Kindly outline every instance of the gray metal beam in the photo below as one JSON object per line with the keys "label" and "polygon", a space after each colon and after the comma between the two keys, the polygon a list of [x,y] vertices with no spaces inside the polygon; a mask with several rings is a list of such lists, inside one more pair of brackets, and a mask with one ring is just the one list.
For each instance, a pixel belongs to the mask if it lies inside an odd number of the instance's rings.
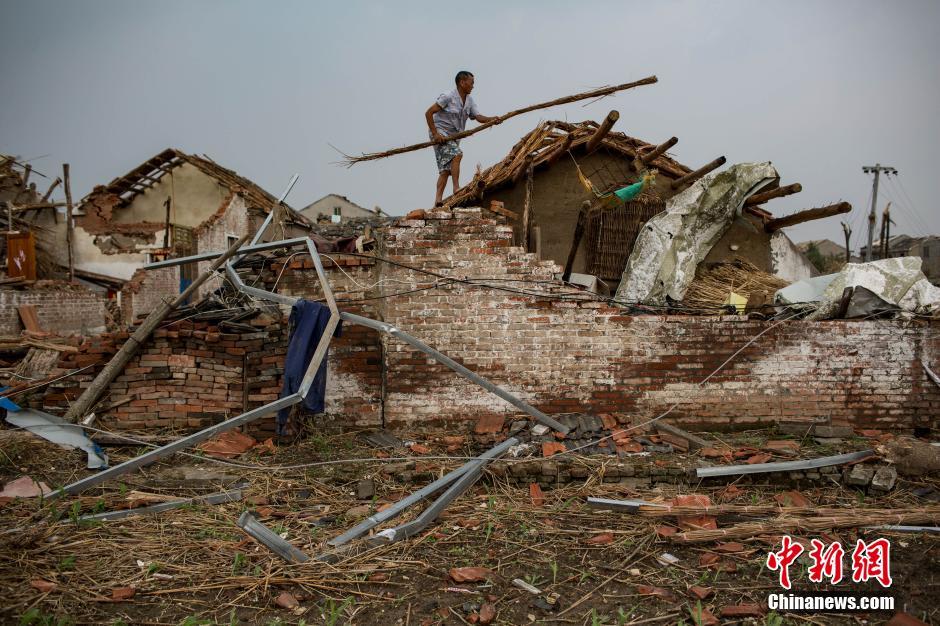
{"label": "gray metal beam", "polygon": [[798,471],[848,463],[861,460],[875,455],[875,450],[868,449],[856,452],[818,458],[793,461],[745,465],[722,466],[703,468],[697,468],[696,473],[699,478],[740,475],[749,474],[794,471]]}
{"label": "gray metal beam", "polygon": [[538,422],[564,434],[568,433],[570,429],[564,425],[482,377],[447,356],[410,335],[389,324],[349,313],[344,312],[340,316],[345,320],[384,332],[409,344],[443,364],[512,405],[535,418]]}
{"label": "gray metal beam", "polygon": [[[224,254],[224,251],[216,251],[214,252],[209,252],[151,263],[143,266],[145,270],[162,268],[214,259]],[[239,254],[246,254],[250,253],[283,248],[296,247],[310,240],[305,237],[297,237],[299,238],[288,239],[280,241],[262,243],[249,246],[244,246],[239,249]]]}
{"label": "gray metal beam", "polygon": [[[455,482],[436,500],[415,519],[397,527],[379,532],[370,542],[376,545],[382,545],[395,542],[412,536],[420,532],[436,519],[445,508],[455,499],[461,495],[479,479],[485,466],[494,460],[495,456],[486,458],[477,458],[467,464],[465,471],[461,477]],[[503,442],[508,447],[518,444],[519,440],[515,438],[511,438]]]}
{"label": "gray metal beam", "polygon": [[369,517],[344,533],[328,541],[327,544],[334,547],[340,546],[362,535],[383,522],[393,518],[411,506],[432,495],[464,475],[477,461],[495,458],[503,454],[518,441],[514,439],[510,439],[503,442],[442,477],[397,502],[392,506]]}
{"label": "gray metal beam", "polygon": [[286,407],[299,403],[303,398],[298,394],[293,394],[252,410],[161,447],[152,450],[134,458],[66,486],[49,494],[46,498],[54,498],[66,494],[76,494],[110,479],[124,474],[177,452],[193,446],[218,434],[228,431]]}
{"label": "gray metal beam", "polygon": [[253,538],[267,547],[287,562],[294,563],[301,563],[309,561],[309,557],[301,551],[275,533],[255,518],[253,514],[248,511],[244,511],[237,522],[237,525]]}
{"label": "gray metal beam", "polygon": [[501,446],[506,446],[500,452],[488,457],[478,457],[466,464],[463,475],[453,484],[436,500],[417,517],[409,522],[377,533],[369,542],[374,545],[384,545],[412,537],[427,528],[429,524],[435,520],[447,506],[468,489],[479,479],[485,467],[509,448],[520,442],[515,437],[511,437],[491,451],[492,452]]}
{"label": "gray metal beam", "polygon": [[604,498],[588,497],[587,502],[588,507],[594,509],[620,511],[632,513],[636,513],[641,506],[649,506],[665,508],[670,508],[666,505],[631,499],[623,500],[608,499]]}
{"label": "gray metal beam", "polygon": [[138,515],[151,515],[174,509],[189,504],[218,504],[242,500],[243,494],[241,490],[228,491],[165,502],[150,506],[85,515],[78,518],[79,521],[110,521]]}

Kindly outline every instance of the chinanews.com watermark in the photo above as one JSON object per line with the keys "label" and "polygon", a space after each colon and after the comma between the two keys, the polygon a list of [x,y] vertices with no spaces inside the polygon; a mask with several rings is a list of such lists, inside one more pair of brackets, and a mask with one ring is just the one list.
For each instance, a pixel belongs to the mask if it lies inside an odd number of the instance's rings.
{"label": "chinanews.com watermark", "polygon": [[890,589],[892,582],[890,564],[891,541],[881,538],[867,542],[859,538],[849,556],[850,569],[847,573],[844,568],[846,552],[838,540],[828,545],[817,539],[811,539],[809,550],[801,543],[786,535],[781,538],[781,548],[767,555],[766,567],[778,573],[778,583],[787,593],[770,593],[767,599],[768,610],[795,613],[893,611],[895,607],[895,598],[890,595],[861,595],[856,593],[818,592],[791,593],[792,585],[790,569],[805,551],[811,563],[807,569],[809,582],[838,585],[844,581],[858,584],[876,581],[883,589]]}

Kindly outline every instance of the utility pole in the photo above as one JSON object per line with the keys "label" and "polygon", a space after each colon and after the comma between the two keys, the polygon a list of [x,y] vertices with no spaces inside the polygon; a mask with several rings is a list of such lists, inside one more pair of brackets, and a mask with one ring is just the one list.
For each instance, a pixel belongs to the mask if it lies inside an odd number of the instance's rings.
{"label": "utility pole", "polygon": [[882,238],[881,251],[880,255],[882,259],[890,257],[889,250],[890,226],[891,222],[890,213],[890,208],[891,202],[889,201],[884,210],[882,216]]}
{"label": "utility pole", "polygon": [[863,173],[874,173],[873,186],[872,201],[869,218],[868,244],[865,261],[867,262],[872,260],[873,237],[876,221],[876,207],[878,195],[879,177],[882,172],[889,174],[898,174],[897,170],[893,167],[877,164],[874,166],[863,166]]}

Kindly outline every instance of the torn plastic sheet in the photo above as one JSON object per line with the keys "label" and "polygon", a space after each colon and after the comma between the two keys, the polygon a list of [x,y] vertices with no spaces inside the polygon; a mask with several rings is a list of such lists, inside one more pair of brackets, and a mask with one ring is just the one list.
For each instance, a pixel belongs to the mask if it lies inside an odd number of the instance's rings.
{"label": "torn plastic sheet", "polygon": [[780,177],[771,163],[736,163],[726,170],[705,176],[667,202],[666,210],[650,219],[641,230],[624,270],[616,298],[621,301],[654,304],[665,304],[668,298],[680,302],[693,279],[698,265],[730,227],[736,216],[740,215],[745,199]]}
{"label": "torn plastic sheet", "polygon": [[898,257],[863,263],[847,263],[840,272],[796,283],[776,292],[775,301],[780,304],[816,303],[816,309],[806,319],[830,319],[839,312],[845,288],[853,288],[854,292],[849,301],[845,317],[862,317],[882,310],[899,309],[910,313],[927,314],[940,310],[940,289],[930,283],[921,270],[922,262],[919,257]]}
{"label": "torn plastic sheet", "polygon": [[12,425],[23,428],[53,443],[69,449],[81,449],[87,453],[87,468],[92,469],[108,468],[108,458],[106,453],[95,443],[88,438],[80,426],[66,422],[60,417],[33,409],[23,408],[19,411],[7,414],[6,421]]}

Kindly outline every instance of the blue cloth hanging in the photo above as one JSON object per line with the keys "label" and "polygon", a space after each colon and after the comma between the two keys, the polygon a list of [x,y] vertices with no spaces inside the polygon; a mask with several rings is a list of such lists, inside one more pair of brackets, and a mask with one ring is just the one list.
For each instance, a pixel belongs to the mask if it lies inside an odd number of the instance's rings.
{"label": "blue cloth hanging", "polygon": [[[330,318],[330,309],[321,303],[305,300],[298,300],[292,307],[289,322],[291,330],[286,358],[281,398],[297,393],[320,339],[325,331]],[[311,412],[320,413],[324,412],[328,349],[316,373],[310,389],[302,405]],[[279,411],[277,417],[277,435],[284,435],[290,412],[290,406]],[[341,335],[342,321],[340,321],[334,333],[335,338]]]}

